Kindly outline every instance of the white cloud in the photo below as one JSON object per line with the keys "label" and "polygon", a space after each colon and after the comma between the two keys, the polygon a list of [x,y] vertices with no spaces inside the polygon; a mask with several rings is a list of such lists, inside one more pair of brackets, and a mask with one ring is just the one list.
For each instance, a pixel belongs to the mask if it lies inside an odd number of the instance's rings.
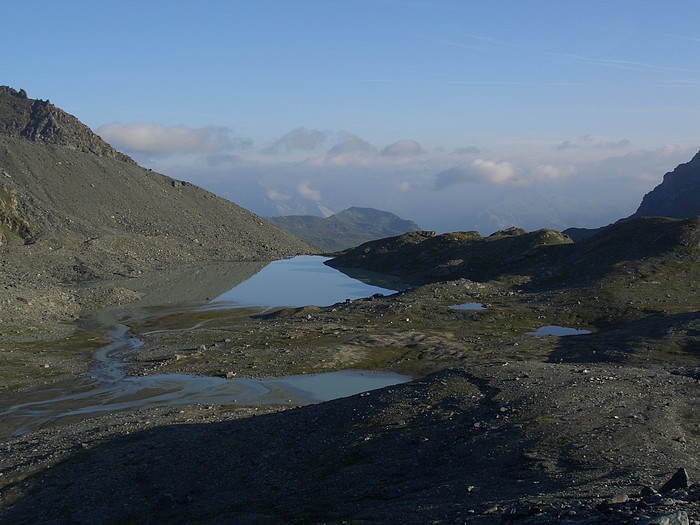
{"label": "white cloud", "polygon": [[326,141],[330,132],[301,127],[294,129],[276,140],[268,147],[263,150],[263,153],[273,154],[282,153],[288,153],[296,150],[309,151],[313,151]]}
{"label": "white cloud", "polygon": [[182,126],[166,126],[148,123],[124,124],[117,122],[104,125],[97,129],[97,133],[105,140],[117,149],[125,151],[150,154],[193,153],[212,153],[245,148],[252,145],[251,139],[234,136],[231,129],[224,127],[206,127],[193,129]]}
{"label": "white cloud", "polygon": [[266,195],[268,199],[278,202],[282,202],[290,200],[292,196],[282,191],[272,188],[271,188],[266,191]]}
{"label": "white cloud", "polygon": [[320,202],[322,200],[320,192],[311,188],[309,181],[301,181],[297,186],[297,192],[305,198],[316,202]]}
{"label": "white cloud", "polygon": [[328,155],[333,156],[341,155],[349,153],[376,153],[376,149],[369,143],[356,135],[344,132],[339,132],[339,140],[333,147],[328,150]]}
{"label": "white cloud", "polygon": [[570,140],[566,140],[554,147],[555,150],[562,151],[578,149],[585,149],[590,150],[594,149],[611,150],[618,150],[627,149],[631,144],[630,140],[626,139],[612,140],[605,140],[597,139],[589,135],[583,135],[577,138],[579,139]]}
{"label": "white cloud", "polygon": [[262,156],[250,150],[237,156],[227,152],[199,155],[177,153],[149,157],[148,166],[160,172],[201,185],[261,215],[290,214],[327,214],[329,210],[341,210],[351,206],[366,206],[390,211],[432,230],[447,231],[476,229],[485,234],[505,226],[515,225],[530,229],[545,227],[600,226],[632,214],[645,194],[660,182],[664,173],[673,169],[678,163],[690,160],[697,149],[689,146],[671,146],[654,150],[629,150],[611,147],[624,145],[618,140],[582,135],[571,139],[578,147],[567,152],[553,151],[551,140],[520,148],[521,154],[499,155],[493,145],[488,146],[488,156],[477,154],[473,149],[435,148],[425,151],[414,141],[398,141],[388,149],[396,154],[383,154],[362,138],[343,131],[326,136],[331,149],[294,159],[295,152],[286,155]]}
{"label": "white cloud", "polygon": [[544,165],[539,165],[534,169],[534,173],[540,176],[536,177],[541,180],[545,179],[554,180],[566,178],[576,173],[576,168],[570,165],[560,166],[546,164]]}
{"label": "white cloud", "polygon": [[465,155],[477,155],[480,153],[480,149],[478,147],[472,146],[466,146],[468,147],[464,147],[458,148],[454,151],[456,154]]}
{"label": "white cloud", "polygon": [[387,146],[382,150],[381,155],[388,156],[413,156],[421,154],[423,152],[422,148],[418,142],[411,140],[400,140]]}
{"label": "white cloud", "polygon": [[435,189],[441,190],[454,185],[469,183],[480,184],[502,184],[515,179],[516,173],[515,167],[511,164],[507,162],[497,162],[489,160],[479,159],[475,159],[467,164],[454,167],[443,171],[437,174],[435,178]]}

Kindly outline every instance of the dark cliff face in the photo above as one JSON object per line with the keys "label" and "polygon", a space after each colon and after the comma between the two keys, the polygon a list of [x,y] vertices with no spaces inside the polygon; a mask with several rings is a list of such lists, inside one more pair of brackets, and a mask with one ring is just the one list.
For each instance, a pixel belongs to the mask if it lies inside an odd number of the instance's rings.
{"label": "dark cliff face", "polygon": [[7,86],[0,86],[0,133],[14,137],[21,137],[39,143],[59,145],[78,151],[104,157],[117,159],[132,164],[136,164],[131,158],[117,151],[108,144],[75,117],[61,110],[48,101],[30,99],[24,90],[16,90]]}
{"label": "dark cliff face", "polygon": [[[700,151],[688,163],[680,164],[671,172],[665,174],[662,183],[645,195],[637,211],[629,217],[618,220],[615,224],[643,217],[667,217],[681,219],[690,218],[700,215]],[[599,228],[592,229],[584,228],[570,228],[563,231],[576,242],[582,241],[612,226],[613,224]]]}
{"label": "dark cliff face", "polygon": [[635,218],[645,216],[663,216],[675,218],[686,218],[700,215],[700,151],[690,162],[679,165],[671,172],[665,174],[662,183],[644,197],[638,209],[630,218]]}

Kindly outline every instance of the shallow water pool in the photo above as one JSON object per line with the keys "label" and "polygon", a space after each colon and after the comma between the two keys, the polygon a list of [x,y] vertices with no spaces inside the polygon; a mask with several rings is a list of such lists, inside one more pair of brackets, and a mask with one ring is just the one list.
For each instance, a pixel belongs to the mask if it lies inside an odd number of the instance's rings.
{"label": "shallow water pool", "polygon": [[583,335],[589,334],[593,333],[589,330],[583,329],[577,329],[568,327],[564,327],[555,325],[548,325],[539,328],[536,331],[528,332],[528,335],[545,336],[560,336]]}

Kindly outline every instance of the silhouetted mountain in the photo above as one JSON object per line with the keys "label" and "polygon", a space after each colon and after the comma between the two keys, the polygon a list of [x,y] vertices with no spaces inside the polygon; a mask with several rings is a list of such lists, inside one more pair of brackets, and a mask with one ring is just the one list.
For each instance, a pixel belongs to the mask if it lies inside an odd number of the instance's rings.
{"label": "silhouetted mountain", "polygon": [[676,218],[689,218],[700,214],[700,151],[688,162],[678,166],[671,172],[665,174],[662,183],[645,195],[638,209],[630,218],[657,216],[662,216]]}
{"label": "silhouetted mountain", "polygon": [[403,233],[421,229],[415,222],[403,219],[391,213],[371,208],[352,207],[326,218],[307,215],[298,215],[274,217],[268,217],[268,220],[280,227],[330,252],[346,249],[363,243],[372,240],[399,235]]}
{"label": "silhouetted mountain", "polygon": [[[700,151],[689,162],[678,165],[673,171],[665,174],[662,183],[645,195],[637,211],[629,217],[621,219],[617,222],[643,217],[657,217],[690,218],[700,214]],[[581,228],[571,228],[563,231],[575,241],[586,239],[611,226],[611,225],[593,229]]]}

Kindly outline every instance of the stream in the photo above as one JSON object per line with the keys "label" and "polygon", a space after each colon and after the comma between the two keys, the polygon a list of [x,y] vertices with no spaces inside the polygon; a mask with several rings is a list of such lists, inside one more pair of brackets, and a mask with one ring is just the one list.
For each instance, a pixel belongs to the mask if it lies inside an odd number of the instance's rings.
{"label": "stream", "polygon": [[[399,374],[352,370],[264,379],[207,377],[184,374],[161,374],[146,376],[128,376],[125,371],[129,355],[137,351],[143,342],[131,333],[127,322],[118,320],[131,317],[128,311],[104,316],[101,322],[111,343],[96,351],[91,371],[83,377],[59,382],[37,389],[8,396],[0,406],[0,421],[4,431],[17,435],[59,419],[122,410],[200,403],[205,404],[236,404],[243,405],[286,404],[302,405],[329,400],[408,381],[408,377]],[[378,293],[386,294],[393,293],[394,289],[378,287],[352,278],[323,264],[324,258],[315,256],[303,256],[271,263],[266,266],[248,268],[242,273],[233,271],[235,286],[215,296],[215,287],[202,280],[202,275],[194,276],[210,296],[200,307],[215,308],[273,307],[313,305],[326,306],[349,299],[365,297]],[[176,276],[173,281],[150,286],[162,294],[153,293],[139,305],[132,305],[132,314],[145,306],[152,307],[154,299],[161,305],[170,304],[169,312],[173,312],[174,294],[188,288],[176,281],[184,276]],[[181,303],[183,308],[191,308],[191,303]],[[176,291],[168,295],[164,292],[171,288]]]}

